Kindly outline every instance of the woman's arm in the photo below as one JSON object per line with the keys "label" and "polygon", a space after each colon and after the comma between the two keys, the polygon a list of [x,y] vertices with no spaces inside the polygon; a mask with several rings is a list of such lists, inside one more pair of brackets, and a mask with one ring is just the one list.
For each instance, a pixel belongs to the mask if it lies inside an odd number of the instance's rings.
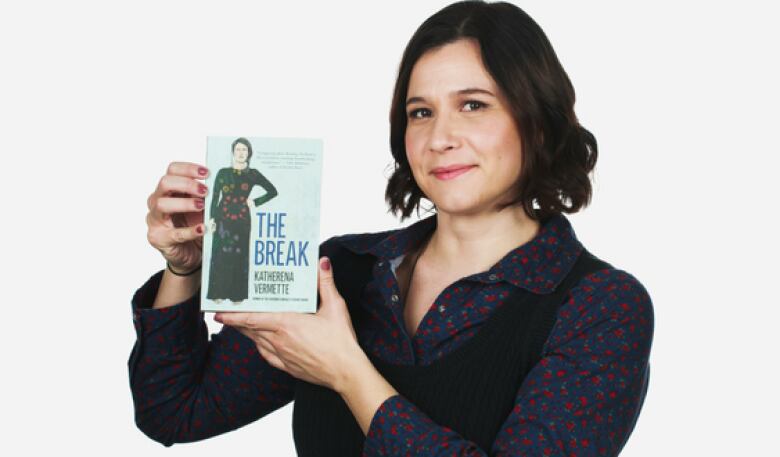
{"label": "woman's arm", "polygon": [[278,409],[290,402],[294,395],[294,378],[268,364],[261,356],[252,342],[234,329],[226,326],[208,342],[208,330],[200,308],[200,289],[189,298],[175,305],[156,309],[152,308],[162,280],[163,270],[151,277],[135,294],[132,300],[132,310],[137,339],[128,362],[130,382],[135,410],[136,425],[150,438],[167,446],[177,443],[201,440],[241,427]]}
{"label": "woman's arm", "polygon": [[[649,375],[649,355],[654,329],[653,307],[647,291],[633,276],[621,270],[602,270],[586,277],[572,292],[572,299],[560,307],[557,320],[543,351],[543,357],[527,376],[517,393],[513,410],[505,421],[491,449],[486,451],[451,430],[436,424],[422,411],[401,395],[390,396],[374,411],[352,411],[357,418],[373,413],[368,429],[363,456],[407,455],[410,442],[413,455],[440,456],[522,456],[617,455],[632,431],[645,397]],[[347,403],[370,407],[371,401],[358,401],[361,393],[381,389],[384,384],[370,377],[362,385],[357,376],[344,386],[355,386],[341,393],[346,398],[355,398]]]}
{"label": "woman's arm", "polygon": [[166,268],[161,277],[155,297],[151,308],[156,309],[166,308],[183,302],[197,293],[199,293],[200,281],[200,274],[196,273],[188,276],[179,276],[172,273]]}
{"label": "woman's arm", "polygon": [[217,174],[214,181],[213,187],[214,188],[210,189],[211,193],[210,218],[216,220],[222,218],[218,218],[218,212],[219,198],[222,192],[222,189],[224,185],[224,169],[220,169]]}
{"label": "woman's arm", "polygon": [[254,205],[259,206],[270,200],[278,195],[278,192],[274,185],[257,170],[253,168],[250,177],[251,175],[253,184],[261,186],[267,193],[259,197],[254,200]]}

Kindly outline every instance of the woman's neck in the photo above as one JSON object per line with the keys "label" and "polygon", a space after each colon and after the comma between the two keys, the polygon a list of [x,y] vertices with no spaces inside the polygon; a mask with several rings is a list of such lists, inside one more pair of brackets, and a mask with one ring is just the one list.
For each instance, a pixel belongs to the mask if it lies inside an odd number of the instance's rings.
{"label": "woman's neck", "polygon": [[246,168],[248,164],[245,162],[238,162],[234,160],[232,164],[233,168],[237,169],[242,170]]}
{"label": "woman's neck", "polygon": [[497,213],[473,215],[461,215],[438,211],[436,229],[418,262],[425,262],[427,267],[439,271],[456,271],[470,274],[486,271],[504,257],[508,252],[533,239],[540,229],[540,222],[528,218],[521,207],[511,207]]}

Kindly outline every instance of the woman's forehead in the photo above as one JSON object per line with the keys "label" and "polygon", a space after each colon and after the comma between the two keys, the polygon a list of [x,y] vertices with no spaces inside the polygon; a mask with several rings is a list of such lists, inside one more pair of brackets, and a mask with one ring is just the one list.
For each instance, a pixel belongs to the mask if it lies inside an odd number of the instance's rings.
{"label": "woman's forehead", "polygon": [[408,93],[409,97],[456,96],[458,91],[469,88],[477,88],[489,91],[495,94],[495,84],[492,78],[482,63],[478,45],[465,40],[460,41],[446,45],[427,52],[415,63],[410,78]]}

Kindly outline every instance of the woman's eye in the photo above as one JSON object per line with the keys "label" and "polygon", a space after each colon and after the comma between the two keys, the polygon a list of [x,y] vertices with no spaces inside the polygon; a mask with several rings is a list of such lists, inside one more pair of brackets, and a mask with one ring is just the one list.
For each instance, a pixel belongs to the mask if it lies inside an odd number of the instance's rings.
{"label": "woman's eye", "polygon": [[412,118],[420,118],[416,115],[420,112],[423,111],[429,111],[426,109],[418,109],[414,110],[413,109],[410,113],[409,111],[409,117]]}
{"label": "woman's eye", "polygon": [[477,105],[477,108],[474,109],[470,111],[472,111],[486,106],[485,104],[479,101],[473,100],[469,100],[464,103],[464,106],[473,105]]}
{"label": "woman's eye", "polygon": [[[472,108],[466,111],[471,112],[476,111],[483,108],[488,105],[484,103],[476,100],[470,100],[463,103],[463,106],[471,106]],[[422,118],[417,115],[423,112],[430,114],[428,109],[422,108],[413,110],[408,113],[409,118],[417,119]]]}

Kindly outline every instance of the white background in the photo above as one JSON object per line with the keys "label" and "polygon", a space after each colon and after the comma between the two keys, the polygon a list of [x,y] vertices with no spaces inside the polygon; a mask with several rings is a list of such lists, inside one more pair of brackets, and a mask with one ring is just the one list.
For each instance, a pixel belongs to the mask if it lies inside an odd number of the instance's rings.
{"label": "white background", "polygon": [[[2,288],[5,314],[1,348],[0,405],[4,456],[73,450],[133,455],[294,455],[290,405],[243,429],[201,442],[164,448],[135,428],[126,364],[135,337],[130,312],[131,293],[164,264],[161,255],[146,243],[146,200],[171,160],[203,162],[206,135],[245,132],[249,135],[322,137],[325,141],[321,237],[405,226],[386,212],[383,194],[391,163],[388,115],[392,87],[402,51],[415,29],[447,1],[409,2],[253,2],[135,1],[3,2],[0,8],[0,136],[2,147]],[[767,2],[517,2],[543,27],[576,88],[578,119],[598,138],[599,150],[593,204],[570,218],[580,239],[593,253],[635,275],[652,295],[656,315],[651,384],[642,415],[622,455],[777,455],[777,425],[777,257],[776,186],[778,103],[777,26]],[[219,329],[207,314],[213,332]]]}

